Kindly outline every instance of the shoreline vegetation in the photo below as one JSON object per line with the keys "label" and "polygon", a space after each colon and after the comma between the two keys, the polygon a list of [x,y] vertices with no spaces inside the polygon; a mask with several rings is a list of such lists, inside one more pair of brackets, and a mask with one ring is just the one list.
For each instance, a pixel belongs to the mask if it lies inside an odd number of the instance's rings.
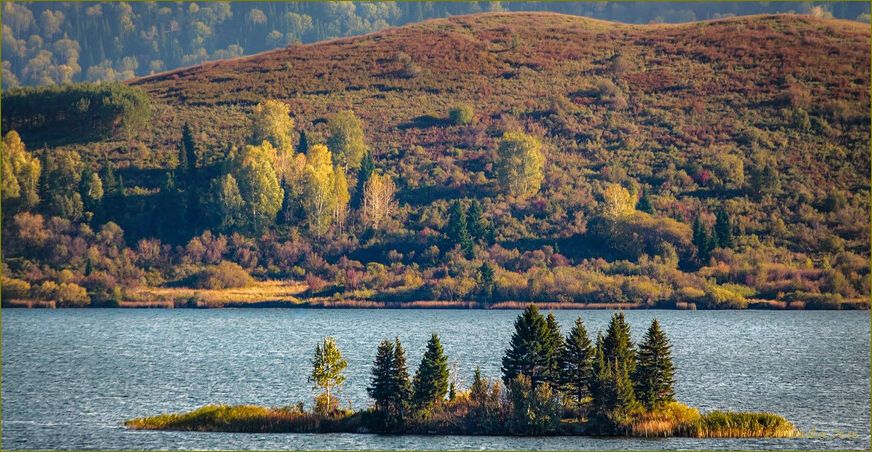
{"label": "shoreline vegetation", "polygon": [[131,419],[123,423],[128,429],[215,432],[297,433],[369,433],[447,435],[581,435],[639,437],[746,438],[787,438],[801,435],[787,419],[774,413],[714,411],[705,413],[676,401],[673,388],[675,377],[669,341],[656,319],[652,322],[639,346],[634,345],[622,312],[614,313],[605,335],[598,333],[592,342],[580,316],[565,338],[553,314],[545,316],[532,304],[517,318],[511,342],[502,360],[502,379],[488,379],[476,368],[470,388],[458,388],[448,369],[448,361],[437,334],[432,335],[414,377],[410,377],[404,349],[399,338],[380,342],[367,391],[374,403],[361,411],[339,406],[339,397],[346,382],[344,371],[347,365],[335,341],[329,336],[316,346],[309,381],[317,392],[312,409],[307,410],[303,403],[281,407],[211,404],[188,412]]}

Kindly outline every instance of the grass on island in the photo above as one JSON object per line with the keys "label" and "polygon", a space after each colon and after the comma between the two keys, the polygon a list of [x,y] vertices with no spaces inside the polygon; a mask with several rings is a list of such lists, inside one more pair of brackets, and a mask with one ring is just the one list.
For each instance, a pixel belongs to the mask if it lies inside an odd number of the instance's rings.
{"label": "grass on island", "polygon": [[[190,412],[132,419],[123,423],[126,427],[138,430],[200,431],[205,432],[298,433],[319,433],[336,432],[357,433],[366,432],[365,411],[354,413],[350,411],[334,416],[327,417],[305,411],[299,406],[272,408],[250,405],[207,405]],[[799,431],[782,416],[770,413],[716,411],[701,415],[697,409],[674,402],[655,412],[643,410],[632,414],[619,428],[627,437],[683,437],[706,438],[782,438],[798,436]],[[444,431],[446,425],[463,425],[462,419],[433,419],[434,425],[429,428],[425,419],[421,425],[415,425],[413,433],[438,432],[442,434],[470,434],[468,430],[461,429],[454,433]],[[587,430],[579,427],[575,419],[564,421],[556,435],[576,435]],[[510,428],[511,422],[504,422],[506,431],[497,434],[516,435]]]}
{"label": "grass on island", "polygon": [[631,419],[622,425],[621,429],[630,436],[639,437],[659,437],[678,436],[700,438],[752,438],[765,437],[778,438],[795,437],[799,435],[798,429],[785,418],[777,414],[761,412],[742,412],[714,411],[701,415],[698,410],[678,402],[673,402],[658,410],[654,411],[641,411],[630,415]]}

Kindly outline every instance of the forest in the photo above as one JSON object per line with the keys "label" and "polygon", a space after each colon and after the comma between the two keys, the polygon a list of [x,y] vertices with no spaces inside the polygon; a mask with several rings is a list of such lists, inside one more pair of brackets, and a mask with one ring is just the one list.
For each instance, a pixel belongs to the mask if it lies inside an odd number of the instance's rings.
{"label": "forest", "polygon": [[687,3],[623,4],[619,2],[598,3],[498,2],[227,2],[110,2],[10,2],[3,3],[2,46],[2,87],[9,88],[21,85],[52,85],[73,82],[120,81],[213,60],[232,58],[286,46],[366,33],[422,20],[488,11],[551,11],[632,23],[683,22],[749,14],[797,12],[869,22],[869,6],[862,3],[830,3],[782,2],[695,4]]}
{"label": "forest", "polygon": [[281,301],[289,305],[390,306],[429,301],[431,306],[518,307],[530,302],[611,307],[834,309],[869,308],[869,82],[868,27],[847,21],[790,15],[744,17],[679,25],[623,25],[561,15],[512,13],[472,15],[390,29],[373,35],[302,46],[119,83],[16,88],[4,93],[2,176],[3,250],[2,300],[5,306],[103,307],[120,306],[210,307],[252,295],[251,305]]}
{"label": "forest", "polygon": [[565,338],[553,314],[543,315],[531,304],[516,318],[514,334],[502,360],[502,378],[491,380],[475,370],[470,388],[459,388],[451,379],[447,357],[437,334],[432,334],[413,378],[410,374],[405,351],[399,338],[382,341],[378,346],[367,391],[373,403],[368,409],[358,411],[340,405],[342,389],[348,381],[344,371],[348,365],[333,337],[327,337],[315,347],[309,381],[317,392],[312,410],[306,410],[303,403],[277,408],[246,406],[209,405],[187,413],[162,415],[125,421],[126,427],[134,429],[241,432],[372,432],[398,434],[505,435],[588,435],[654,437],[682,436],[708,438],[793,437],[799,433],[791,423],[777,414],[714,411],[701,415],[699,411],[674,400],[676,374],[671,355],[671,343],[655,318],[637,347],[631,342],[630,327],[621,311],[613,314],[605,335],[600,331],[592,342],[582,319],[578,318]]}

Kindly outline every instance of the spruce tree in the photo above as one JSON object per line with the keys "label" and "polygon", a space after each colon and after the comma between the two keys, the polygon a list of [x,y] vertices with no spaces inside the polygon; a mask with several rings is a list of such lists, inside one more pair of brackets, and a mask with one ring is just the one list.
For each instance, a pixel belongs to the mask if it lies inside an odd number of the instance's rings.
{"label": "spruce tree", "polygon": [[702,263],[708,262],[710,241],[707,230],[699,215],[698,214],[695,218],[692,229],[692,241],[697,250],[697,256],[701,264]]}
{"label": "spruce tree", "polygon": [[460,201],[455,201],[452,205],[449,212],[449,218],[445,233],[446,233],[450,246],[459,245],[469,257],[472,253],[473,247],[473,242],[469,234],[466,214]]}
{"label": "spruce tree", "polygon": [[394,351],[392,363],[392,375],[393,390],[392,401],[395,420],[398,424],[402,424],[405,418],[408,406],[410,405],[412,397],[412,388],[408,372],[406,361],[405,352],[398,337],[396,336],[394,344]]}
{"label": "spruce tree", "polygon": [[384,415],[390,411],[394,388],[393,381],[394,342],[388,340],[384,340],[379,344],[376,357],[374,361],[371,373],[370,385],[367,387],[367,391],[370,396],[375,402],[376,411]]}
{"label": "spruce tree", "polygon": [[495,272],[492,266],[488,262],[484,262],[479,268],[479,282],[478,280],[481,295],[484,300],[491,300],[493,296]]}
{"label": "spruce tree", "polygon": [[531,303],[515,321],[515,331],[511,340],[510,346],[502,360],[503,381],[508,386],[517,375],[523,374],[529,377],[534,387],[547,380],[548,372],[547,367],[549,363],[547,349],[549,327],[546,320],[539,312],[538,308]]}
{"label": "spruce tree", "polygon": [[467,211],[467,226],[468,232],[472,240],[481,242],[486,239],[487,231],[487,225],[483,218],[483,214],[481,204],[477,199],[474,199]]}
{"label": "spruce tree", "polygon": [[637,203],[636,208],[639,212],[640,211],[651,214],[655,213],[649,197],[647,189],[643,189],[642,195]]}
{"label": "spruce tree", "polygon": [[300,131],[300,135],[299,142],[297,148],[297,153],[307,154],[309,147],[309,143],[305,131]]}
{"label": "spruce tree", "polygon": [[670,345],[668,339],[660,327],[659,322],[655,319],[651,324],[642,343],[639,347],[637,367],[633,377],[635,383],[636,393],[640,401],[646,405],[649,409],[653,409],[664,404],[674,401],[674,369],[671,357]]}
{"label": "spruce tree", "polygon": [[352,201],[352,207],[356,209],[360,208],[363,204],[363,201],[366,184],[370,179],[375,169],[374,163],[371,152],[367,151],[364,156],[357,174],[357,179],[355,192]]}
{"label": "spruce tree", "polygon": [[717,211],[714,229],[714,235],[717,237],[719,246],[725,248],[732,248],[734,245],[734,241],[731,221],[728,212],[722,208]]}
{"label": "spruce tree", "polygon": [[607,363],[615,363],[619,366],[625,368],[630,375],[635,371],[635,353],[630,334],[630,325],[626,322],[623,311],[619,311],[612,316],[604,338],[602,350]]}
{"label": "spruce tree", "polygon": [[424,408],[434,403],[438,403],[444,400],[448,391],[448,382],[449,374],[447,360],[438,336],[433,334],[427,344],[427,349],[415,374],[413,386],[413,400],[415,407]]}
{"label": "spruce tree", "polygon": [[561,358],[561,386],[569,397],[577,404],[581,404],[584,399],[590,394],[595,351],[592,345],[581,317],[575,320],[574,326],[565,340],[565,346]]}
{"label": "spruce tree", "polygon": [[561,333],[559,325],[553,313],[549,313],[546,318],[547,333],[546,334],[546,350],[547,362],[545,380],[552,388],[558,388],[560,384],[560,358],[563,352],[564,346],[564,339]]}

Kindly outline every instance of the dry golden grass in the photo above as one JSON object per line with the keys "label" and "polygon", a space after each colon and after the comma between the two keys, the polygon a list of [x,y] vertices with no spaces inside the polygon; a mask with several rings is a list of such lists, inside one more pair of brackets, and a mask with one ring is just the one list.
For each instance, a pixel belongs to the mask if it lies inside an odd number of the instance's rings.
{"label": "dry golden grass", "polygon": [[295,281],[286,281],[269,280],[260,281],[249,287],[217,290],[182,288],[156,287],[148,287],[133,289],[127,294],[130,301],[124,303],[132,307],[141,307],[132,305],[138,303],[169,302],[178,305],[187,305],[190,299],[194,299],[197,307],[223,307],[231,304],[235,306],[258,303],[273,302],[280,302],[297,304],[301,301],[296,297],[307,289],[306,284]]}

